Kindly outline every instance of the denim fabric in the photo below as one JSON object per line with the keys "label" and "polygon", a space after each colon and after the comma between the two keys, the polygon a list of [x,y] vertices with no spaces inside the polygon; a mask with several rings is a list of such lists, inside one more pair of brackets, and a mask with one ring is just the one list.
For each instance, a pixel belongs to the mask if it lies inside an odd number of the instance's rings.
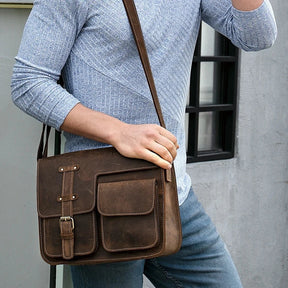
{"label": "denim fabric", "polygon": [[192,288],[196,287],[217,288],[240,288],[242,287],[239,277],[229,253],[221,238],[217,232],[215,227],[199,202],[192,189],[191,189],[188,197],[180,207],[183,233],[183,241],[182,246],[179,252],[169,256],[152,259],[110,264],[86,266],[71,266],[74,288],[141,288],[143,284],[143,275],[144,273],[157,288]]}

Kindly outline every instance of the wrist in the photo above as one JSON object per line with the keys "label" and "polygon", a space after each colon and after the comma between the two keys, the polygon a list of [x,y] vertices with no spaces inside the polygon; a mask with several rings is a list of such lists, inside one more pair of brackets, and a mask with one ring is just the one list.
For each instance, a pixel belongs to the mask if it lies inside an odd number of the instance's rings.
{"label": "wrist", "polygon": [[128,128],[128,124],[123,122],[118,119],[114,118],[109,124],[109,130],[107,126],[107,133],[106,138],[107,136],[107,141],[106,143],[111,145],[115,147],[117,147],[122,140],[123,135],[123,131],[124,131]]}

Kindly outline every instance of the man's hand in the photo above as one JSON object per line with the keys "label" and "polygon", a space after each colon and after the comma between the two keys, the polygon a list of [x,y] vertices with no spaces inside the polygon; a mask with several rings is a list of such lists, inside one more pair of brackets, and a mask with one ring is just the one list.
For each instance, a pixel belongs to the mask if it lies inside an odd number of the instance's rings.
{"label": "man's hand", "polygon": [[119,153],[127,157],[134,158],[143,159],[153,163],[165,169],[170,169],[171,165],[175,158],[177,154],[177,149],[179,148],[176,137],[171,133],[167,130],[158,125],[154,124],[132,125],[123,123],[113,139],[111,144],[117,149]]}

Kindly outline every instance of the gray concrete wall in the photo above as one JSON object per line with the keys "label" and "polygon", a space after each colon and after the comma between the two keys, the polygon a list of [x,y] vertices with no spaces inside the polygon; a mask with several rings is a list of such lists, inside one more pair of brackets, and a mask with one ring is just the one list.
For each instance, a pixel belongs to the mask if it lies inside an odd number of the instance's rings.
{"label": "gray concrete wall", "polygon": [[48,287],[49,279],[49,266],[44,263],[40,258],[38,245],[36,203],[35,180],[37,143],[39,140],[41,125],[19,110],[11,103],[10,88],[10,80],[15,56],[17,52],[24,24],[28,16],[29,11],[24,9],[0,9],[0,124],[0,193],[1,197],[0,206],[0,288],[22,288],[35,287],[39,288]]}
{"label": "gray concrete wall", "polygon": [[245,287],[256,288],[288,288],[288,282],[288,80],[288,61],[287,57],[288,41],[288,27],[287,23],[288,7],[287,1],[272,1],[278,21],[279,36],[276,43],[272,49],[256,53],[241,53],[238,125],[237,126],[237,153],[235,158],[231,160],[192,164],[187,167],[192,177],[195,191],[213,219],[231,251]]}
{"label": "gray concrete wall", "polygon": [[[287,29],[288,2],[277,0],[272,1],[278,19],[279,33],[278,40],[272,49],[257,53],[241,53],[239,99],[239,114],[237,128],[237,156],[231,160],[192,164],[187,167],[193,181],[194,189],[229,247],[243,281],[244,287],[255,288],[288,288],[288,283],[288,139],[288,78],[288,62],[286,54],[288,48]],[[35,156],[41,125],[14,107],[10,99],[10,81],[13,58],[17,51],[24,23],[28,15],[26,10],[0,9],[0,118],[1,122],[0,131],[0,194],[2,198],[0,202],[0,288],[49,287],[49,267],[40,258],[38,251],[35,187]],[[144,287],[152,287],[146,281]],[[57,287],[62,287],[62,280]],[[65,287],[69,286],[67,281]]]}

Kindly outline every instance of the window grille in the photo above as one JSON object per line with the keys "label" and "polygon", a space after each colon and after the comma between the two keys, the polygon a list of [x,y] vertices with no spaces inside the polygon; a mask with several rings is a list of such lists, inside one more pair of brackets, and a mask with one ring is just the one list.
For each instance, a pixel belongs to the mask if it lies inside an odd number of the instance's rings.
{"label": "window grille", "polygon": [[194,55],[191,74],[190,90],[187,101],[186,112],[186,131],[187,139],[186,143],[188,163],[195,162],[225,159],[234,158],[234,152],[236,119],[237,95],[238,49],[226,38],[215,31],[206,24],[202,23],[197,42]]}

